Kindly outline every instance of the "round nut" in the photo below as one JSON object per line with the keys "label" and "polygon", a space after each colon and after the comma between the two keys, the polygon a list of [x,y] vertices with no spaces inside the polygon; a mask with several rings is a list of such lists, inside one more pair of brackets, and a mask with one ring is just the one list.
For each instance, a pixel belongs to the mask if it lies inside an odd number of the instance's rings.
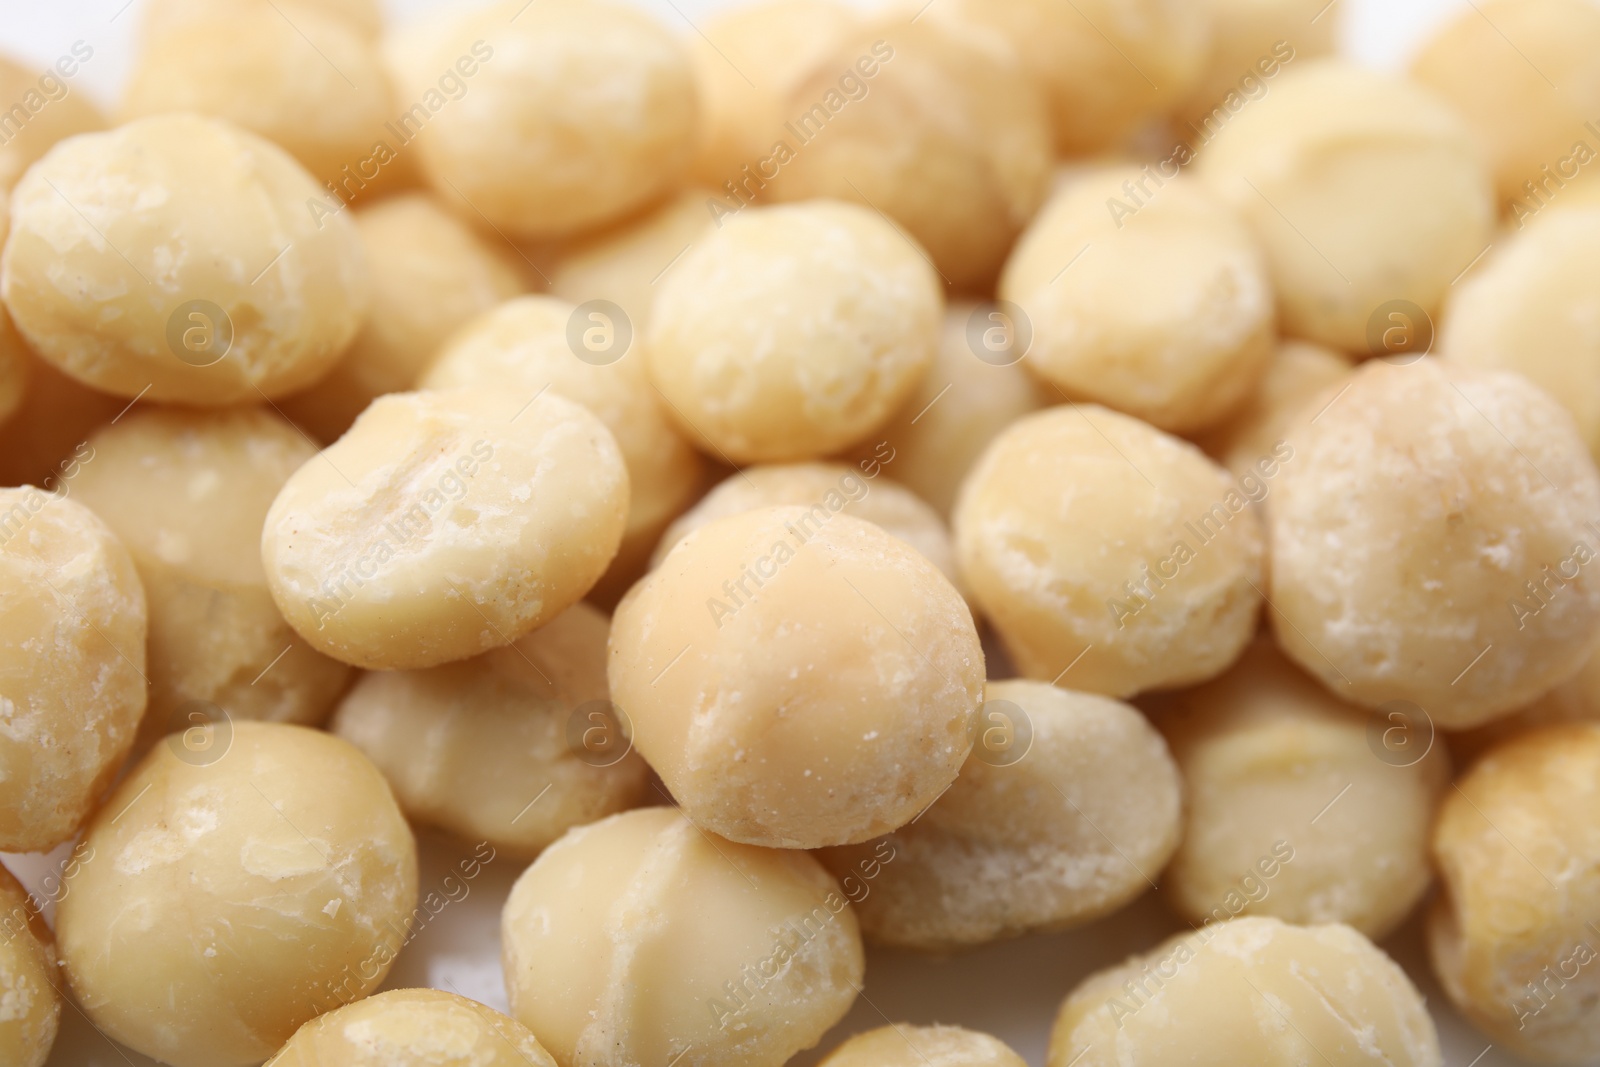
{"label": "round nut", "polygon": [[833,1050],[819,1063],[818,1067],[925,1067],[929,1064],[938,1064],[942,1067],[1024,1067],[1025,1061],[1014,1051],[998,1039],[987,1034],[952,1026],[938,1025],[922,1027],[899,1023],[857,1034]]}
{"label": "round nut", "polygon": [[45,1067],[58,1032],[62,1007],[56,950],[53,936],[32,898],[4,866],[0,866],[0,991],[4,991],[6,1010],[0,1017],[0,1058],[11,1067]]}
{"label": "round nut", "polygon": [[317,1017],[303,1025],[266,1067],[320,1067],[334,1063],[344,1067],[557,1067],[553,1059],[528,1029],[505,1015],[464,997],[432,989],[402,989],[383,992]]}

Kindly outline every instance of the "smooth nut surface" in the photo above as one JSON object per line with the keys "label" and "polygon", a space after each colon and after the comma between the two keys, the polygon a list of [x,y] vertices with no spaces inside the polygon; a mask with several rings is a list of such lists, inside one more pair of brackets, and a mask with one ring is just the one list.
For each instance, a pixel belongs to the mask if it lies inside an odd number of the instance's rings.
{"label": "smooth nut surface", "polygon": [[948,1025],[918,1026],[900,1023],[857,1034],[833,1050],[820,1062],[819,1067],[914,1067],[936,1063],[942,1067],[1024,1067],[1025,1061],[1000,1040],[987,1034]]}
{"label": "smooth nut surface", "polygon": [[383,992],[327,1013],[305,1024],[269,1062],[268,1067],[467,1067],[555,1067],[554,1061],[529,1030],[514,1020],[466,997],[431,989],[405,989]]}

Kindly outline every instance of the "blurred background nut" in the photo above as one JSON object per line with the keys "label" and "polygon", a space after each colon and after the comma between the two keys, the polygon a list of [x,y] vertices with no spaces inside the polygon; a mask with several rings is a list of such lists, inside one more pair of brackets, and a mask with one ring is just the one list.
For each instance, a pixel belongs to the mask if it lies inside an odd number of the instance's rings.
{"label": "blurred background nut", "polygon": [[917,1026],[901,1023],[882,1027],[856,1035],[834,1049],[819,1063],[819,1067],[922,1067],[936,1063],[942,1067],[1024,1067],[1025,1061],[1000,1040],[990,1035],[954,1026]]}
{"label": "blurred background nut", "polygon": [[389,990],[337,1009],[304,1024],[266,1067],[469,1067],[555,1067],[555,1062],[526,1026],[466,997],[431,989]]}
{"label": "blurred background nut", "polygon": [[1266,466],[1291,461],[1298,438],[1305,426],[1320,415],[1324,402],[1332,400],[1354,369],[1351,360],[1340,352],[1307,342],[1279,341],[1259,383],[1230,418],[1194,438],[1198,445],[1238,478],[1264,476]]}
{"label": "blurred background nut", "polygon": [[[1031,731],[1031,745],[1015,760],[987,761],[977,749],[949,789],[912,823],[879,840],[823,852],[823,861],[841,880],[874,855],[882,862],[868,893],[855,904],[865,935],[874,942],[929,951],[971,945],[1029,932],[1065,929],[1108,914],[1142,894],[1179,844],[1182,784],[1163,740],[1136,709],[1107,698],[1059,689],[1046,683],[1017,680],[988,683],[984,707],[1010,701]],[[1003,725],[1020,733],[1024,727],[1009,722]]]}
{"label": "blurred background nut", "polygon": [[[357,235],[344,217],[314,219],[306,204],[323,193],[308,173],[275,145],[220,120],[176,113],[142,119],[105,133],[87,134],[62,143],[30,170],[13,193],[10,238],[4,250],[0,291],[18,329],[39,355],[94,388],[127,396],[211,406],[251,402],[293,391],[327,373],[354,335],[367,308],[367,271]],[[228,357],[204,367],[192,365],[167,345],[168,321],[178,306],[197,299],[219,305],[233,325]],[[221,324],[203,321],[193,328],[210,331]]]}
{"label": "blurred background nut", "polygon": [[1592,654],[1577,674],[1516,712],[1497,718],[1477,728],[1454,733],[1444,738],[1459,766],[1468,766],[1484,752],[1500,742],[1538,727],[1588,721],[1600,721],[1600,655]]}
{"label": "blurred background nut", "polygon": [[94,47],[80,40],[45,71],[35,71],[0,56],[0,98],[7,106],[5,131],[8,135],[0,146],[0,193],[10,192],[25,171],[58,141],[74,135],[103,129],[107,123],[97,108],[72,82],[84,63],[93,61]]}
{"label": "blurred background nut", "polygon": [[380,0],[144,0],[143,31],[147,37],[154,37],[192,22],[210,19],[219,13],[262,6],[277,6],[288,12],[308,10],[324,18],[336,19],[365,38],[376,38],[383,29],[383,10]]}
{"label": "blurred background nut", "polygon": [[59,1030],[62,1001],[58,991],[60,982],[54,937],[28,894],[6,867],[0,865],[0,990],[6,1009],[0,1013],[0,1058],[10,1067],[44,1067]]}
{"label": "blurred background nut", "polygon": [[1288,63],[1307,60],[1334,52],[1339,24],[1339,12],[1327,9],[1325,0],[1203,0],[1198,5],[1212,25],[1209,52],[1198,78],[1174,114],[1180,134],[1207,138],[1233,110],[1229,93],[1248,98],[1260,94],[1254,87],[1277,75],[1283,56],[1292,56]]}

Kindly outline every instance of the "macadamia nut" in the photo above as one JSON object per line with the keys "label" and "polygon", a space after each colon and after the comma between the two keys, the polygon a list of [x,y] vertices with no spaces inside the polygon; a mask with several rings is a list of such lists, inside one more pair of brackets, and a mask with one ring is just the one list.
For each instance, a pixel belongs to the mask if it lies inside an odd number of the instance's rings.
{"label": "macadamia nut", "polygon": [[309,385],[330,369],[358,329],[367,304],[367,271],[357,235],[344,217],[315,219],[306,205],[323,194],[311,176],[275,145],[220,120],[170,113],[132,122],[109,132],[74,137],[53,149],[19,182],[12,199],[12,231],[1,261],[0,293],[25,339],[41,356],[92,387],[125,396],[216,406],[258,401]]}
{"label": "macadamia nut", "polygon": [[1197,5],[1212,24],[1211,48],[1199,76],[1175,114],[1178,129],[1198,135],[1203,140],[1231,119],[1234,112],[1270,89],[1271,81],[1286,65],[1335,52],[1339,20],[1326,10],[1325,0],[1203,0]]}
{"label": "macadamia nut", "polygon": [[864,841],[910,821],[952,783],[972,746],[985,663],[970,612],[952,584],[914,548],[876,526],[847,515],[780,506],[723,517],[692,532],[620,604],[613,621],[609,678],[613,698],[633,721],[638,749],[697,825],[732,840],[784,848],[811,848]]}
{"label": "macadamia nut", "polygon": [[[28,168],[61,139],[105,128],[105,119],[82,91],[76,91],[71,81],[94,56],[93,45],[80,40],[58,58],[52,68],[40,73],[0,56],[0,97],[9,105],[6,140],[0,144],[0,195],[10,191]],[[17,109],[23,110],[20,122]]]}
{"label": "macadamia nut", "polygon": [[1194,447],[1127,416],[1092,405],[1062,405],[1020,419],[993,441],[965,482],[953,516],[957,554],[970,594],[1001,637],[1022,676],[1118,697],[1201,682],[1223,671],[1250,641],[1255,629],[1262,565],[1262,531],[1246,494]]}
{"label": "macadamia nut", "polygon": [[303,1025],[266,1067],[475,1067],[556,1067],[554,1060],[526,1027],[492,1009],[464,997],[431,989],[402,989],[381,993],[334,1010]]}
{"label": "macadamia nut", "polygon": [[513,1016],[530,1028],[562,1067],[642,1067],[668,1063],[688,1050],[701,1067],[779,1067],[799,1050],[810,1047],[847,1012],[862,984],[864,963],[857,922],[838,886],[814,858],[801,852],[764,849],[713,839],[670,808],[653,808],[619,815],[572,831],[551,847],[518,879],[503,912],[503,962]]}
{"label": "macadamia nut", "polygon": [[1568,414],[1522,377],[1424,358],[1410,364],[1370,361],[1352,377],[1346,390],[1297,436],[1294,458],[1282,467],[1270,508],[1272,618],[1283,651],[1341,698],[1373,708],[1409,701],[1444,729],[1466,729],[1518,708],[1576,673],[1594,646],[1600,626],[1600,581],[1587,566],[1600,551],[1600,477]]}
{"label": "macadamia nut", "polygon": [[820,1062],[819,1067],[926,1067],[931,1063],[942,1067],[1025,1067],[1025,1061],[1002,1041],[987,1034],[952,1026],[937,1025],[920,1027],[902,1023],[890,1025],[856,1035],[836,1048]]}
{"label": "macadamia nut", "polygon": [[853,900],[868,939],[893,946],[940,950],[1031,932],[1065,929],[1113,912],[1146,890],[1178,845],[1182,802],[1179,773],[1161,738],[1137,709],[1104,697],[1066,691],[1039,681],[989,682],[980,714],[978,744],[953,786],[913,822],[878,841],[825,851],[823,858]]}
{"label": "macadamia nut", "polygon": [[352,745],[319,731],[279,724],[240,722],[204,727],[211,735],[203,755],[170,744],[155,747],[113,793],[86,831],[92,858],[81,864],[56,912],[61,957],[75,1000],[100,1031],[130,1047],[176,1067],[243,1067],[263,1061],[310,1018],[375,990],[404,941],[418,891],[414,840],[380,773]]}
{"label": "macadamia nut", "polygon": [[1314,399],[1331,400],[1354,371],[1350,360],[1336,351],[1305,342],[1286,341],[1279,344],[1258,386],[1229,418],[1196,438],[1196,443],[1241,480],[1251,475],[1269,479],[1279,462],[1292,461],[1297,435],[1321,413],[1321,404],[1311,404]]}
{"label": "macadamia nut", "polygon": [[32,486],[0,490],[0,707],[5,708],[5,730],[0,736],[0,850],[44,852],[73,837],[110,785],[133,742],[147,699],[145,644],[148,618],[145,596],[132,558],[110,528],[83,505]]}
{"label": "macadamia nut", "polygon": [[1008,261],[1000,283],[1000,296],[1021,308],[1033,336],[1024,365],[1072,399],[1094,401],[1135,416],[1169,432],[1185,432],[1212,425],[1236,408],[1258,381],[1270,357],[1275,333],[1273,295],[1264,258],[1244,225],[1202,186],[1182,177],[1160,184],[1137,209],[1123,198],[1141,173],[1131,166],[1115,166],[1068,183],[1035,218]]}
{"label": "macadamia nut", "polygon": [[512,643],[583,597],[610,563],[621,537],[627,512],[628,476],[615,440],[598,418],[562,397],[501,388],[393,394],[377,399],[344,437],[292,474],[267,514],[261,548],[269,588],[283,615],[308,643],[338,660],[373,669],[415,669],[461,659]]}
{"label": "macadamia nut", "polygon": [[10,1067],[44,1067],[58,1032],[62,1008],[54,938],[32,899],[6,868],[0,865],[0,1005],[0,1059]]}
{"label": "macadamia nut", "polygon": [[867,209],[832,201],[747,210],[710,233],[663,278],[653,308],[646,352],[651,377],[684,430],[703,449],[734,463],[781,462],[819,457],[852,446],[882,424],[910,394],[931,363],[943,304],[938,281],[921,252],[890,224]]}

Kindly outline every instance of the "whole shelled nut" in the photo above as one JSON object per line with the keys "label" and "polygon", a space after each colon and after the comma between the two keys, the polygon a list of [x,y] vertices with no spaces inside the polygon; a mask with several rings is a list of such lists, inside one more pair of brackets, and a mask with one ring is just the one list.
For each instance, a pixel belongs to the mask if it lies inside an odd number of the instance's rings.
{"label": "whole shelled nut", "polygon": [[269,1062],[266,1067],[467,1067],[556,1067],[555,1062],[528,1029],[509,1017],[464,997],[432,989],[399,989],[380,993],[307,1021]]}
{"label": "whole shelled nut", "polygon": [[45,1067],[58,1032],[63,1002],[59,990],[59,970],[54,938],[32,898],[5,867],[0,865],[0,989],[6,1009],[0,1013],[0,1060],[10,1067]]}
{"label": "whole shelled nut", "polygon": [[926,1067],[932,1063],[942,1067],[1024,1067],[1025,1061],[1002,1041],[987,1034],[952,1026],[940,1025],[920,1026],[893,1024],[855,1035],[834,1049],[819,1063],[818,1067]]}

